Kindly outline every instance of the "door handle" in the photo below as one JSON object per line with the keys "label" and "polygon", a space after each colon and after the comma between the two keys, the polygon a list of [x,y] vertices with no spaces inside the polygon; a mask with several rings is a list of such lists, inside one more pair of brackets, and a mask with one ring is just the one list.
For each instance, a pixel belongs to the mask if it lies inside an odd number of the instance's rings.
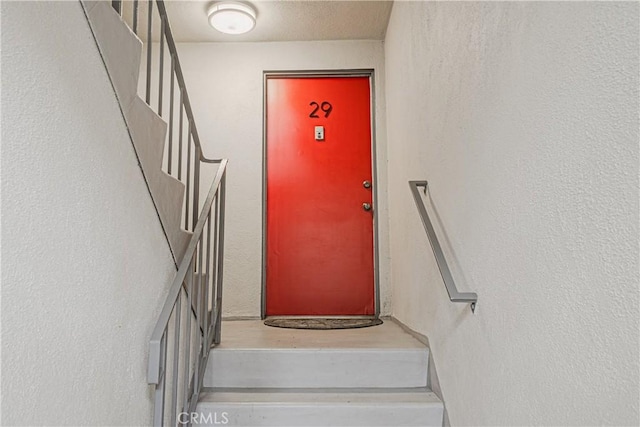
{"label": "door handle", "polygon": [[364,211],[370,211],[372,208],[371,204],[366,202],[362,204]]}

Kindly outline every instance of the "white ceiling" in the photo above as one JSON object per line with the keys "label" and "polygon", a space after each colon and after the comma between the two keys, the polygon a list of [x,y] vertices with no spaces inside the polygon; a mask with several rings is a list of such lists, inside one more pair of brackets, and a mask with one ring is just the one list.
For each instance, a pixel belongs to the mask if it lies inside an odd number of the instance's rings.
{"label": "white ceiling", "polygon": [[[341,1],[295,0],[291,1],[275,0],[255,0],[250,2],[257,11],[257,25],[252,31],[244,35],[232,36],[220,33],[209,26],[207,18],[207,9],[214,1],[195,1],[165,0],[166,9],[176,42],[226,42],[233,41],[248,42],[281,41],[338,40],[383,40],[392,7],[392,1],[371,1],[363,0]],[[139,1],[141,21],[139,25],[142,32],[146,29],[147,1]],[[124,5],[124,16],[130,19],[130,12]],[[154,20],[158,21],[156,10]]]}

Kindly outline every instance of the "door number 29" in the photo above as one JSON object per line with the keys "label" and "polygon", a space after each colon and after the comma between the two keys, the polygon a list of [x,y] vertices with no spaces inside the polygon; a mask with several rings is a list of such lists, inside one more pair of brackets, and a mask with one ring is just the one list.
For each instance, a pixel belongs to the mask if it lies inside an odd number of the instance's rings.
{"label": "door number 29", "polygon": [[309,115],[310,118],[320,118],[317,114],[318,110],[322,110],[323,113],[324,111],[324,118],[328,118],[332,111],[332,104],[326,101],[322,102],[323,103],[319,104],[318,103],[314,101],[309,104],[309,105],[315,107]]}

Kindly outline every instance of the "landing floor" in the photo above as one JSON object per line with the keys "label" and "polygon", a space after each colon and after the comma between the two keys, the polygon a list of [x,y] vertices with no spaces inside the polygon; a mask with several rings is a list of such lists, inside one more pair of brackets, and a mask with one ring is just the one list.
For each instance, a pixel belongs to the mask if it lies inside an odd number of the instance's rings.
{"label": "landing floor", "polygon": [[306,349],[332,349],[357,348],[406,349],[411,348],[422,349],[426,347],[392,320],[385,320],[382,325],[364,328],[335,330],[305,330],[278,328],[265,326],[261,320],[227,320],[222,322],[222,339],[218,349],[264,349],[268,348],[289,349],[301,348]]}

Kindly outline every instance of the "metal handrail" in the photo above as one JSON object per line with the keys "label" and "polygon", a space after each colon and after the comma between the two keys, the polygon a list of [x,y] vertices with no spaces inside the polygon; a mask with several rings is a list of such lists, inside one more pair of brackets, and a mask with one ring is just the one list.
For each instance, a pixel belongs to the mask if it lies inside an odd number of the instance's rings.
{"label": "metal handrail", "polygon": [[[221,328],[224,244],[225,196],[227,160],[208,159],[204,156],[175,43],[163,0],[148,0],[147,7],[145,37],[146,60],[144,100],[158,115],[167,121],[168,129],[166,139],[167,163],[162,165],[164,171],[185,184],[184,219],[181,225],[193,233],[173,281],[149,342],[148,382],[155,387],[154,410],[154,425],[159,426],[167,424],[175,426],[180,414],[195,412],[211,347],[220,343]],[[114,0],[111,7],[128,23],[135,34],[139,34],[140,13],[138,0],[128,1]],[[220,165],[201,210],[199,204],[201,163]],[[158,40],[158,52],[157,89],[157,105],[152,102],[152,75],[154,40]],[[170,58],[170,80],[164,81],[165,55],[165,44]],[[154,35],[154,3],[160,20],[160,31]],[[176,82],[180,102],[175,103]],[[162,111],[167,99],[169,110]],[[164,96],[168,89],[168,98]]]}
{"label": "metal handrail", "polygon": [[[149,347],[148,383],[155,386],[154,426],[165,425],[165,418],[169,419],[171,425],[176,425],[177,414],[195,411],[211,346],[220,343],[224,246],[225,190],[227,159],[216,161],[220,165],[194,229],[192,237],[151,336]],[[166,412],[166,387],[168,382],[172,386],[170,406]],[[196,340],[192,342],[192,317],[195,321]],[[194,362],[190,355],[192,348],[198,351]],[[171,375],[169,380],[168,357],[171,357]],[[169,337],[171,337],[172,351],[167,350]],[[186,323],[184,334],[182,323],[184,319]],[[179,371],[182,362],[183,373]]]}
{"label": "metal handrail", "polygon": [[409,181],[409,185],[415,201],[421,219],[436,260],[437,265],[445,285],[450,301],[454,302],[469,303],[472,311],[474,313],[478,297],[476,293],[472,292],[464,292],[462,293],[458,291],[441,247],[421,196],[418,189],[423,186],[425,195],[428,188],[428,181]]}

